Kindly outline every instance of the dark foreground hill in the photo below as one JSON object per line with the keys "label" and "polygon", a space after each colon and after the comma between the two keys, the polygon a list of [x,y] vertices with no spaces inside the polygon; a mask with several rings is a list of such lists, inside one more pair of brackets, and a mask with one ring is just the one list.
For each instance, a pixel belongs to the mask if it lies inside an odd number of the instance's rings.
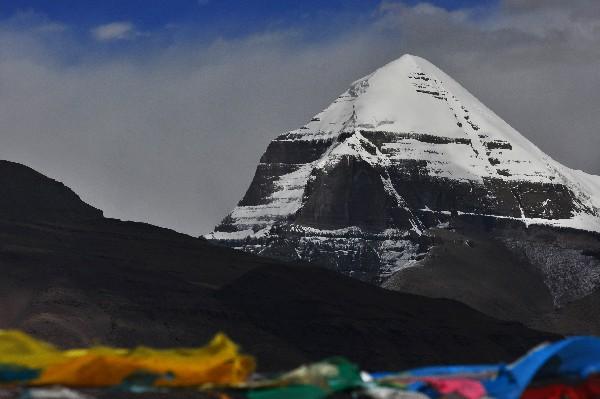
{"label": "dark foreground hill", "polygon": [[98,343],[127,346],[142,344],[155,346],[200,345],[217,331],[224,331],[241,344],[246,352],[256,355],[263,370],[283,368],[332,355],[344,355],[369,369],[409,367],[434,363],[463,362],[494,362],[512,359],[539,342],[555,336],[528,329],[519,324],[499,321],[452,300],[434,299],[385,290],[318,267],[288,264],[212,245],[206,241],[150,225],[104,218],[100,211],[84,203],[71,190],[25,166],[0,160],[0,327],[22,329],[62,346],[74,346]]}

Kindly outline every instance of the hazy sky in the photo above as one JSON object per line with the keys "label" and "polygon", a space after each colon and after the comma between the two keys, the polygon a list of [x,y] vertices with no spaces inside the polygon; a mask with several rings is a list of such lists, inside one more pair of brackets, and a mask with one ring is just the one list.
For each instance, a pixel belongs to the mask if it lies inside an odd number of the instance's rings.
{"label": "hazy sky", "polygon": [[600,0],[573,0],[435,1],[430,3],[368,0],[296,1],[265,0],[83,1],[0,0],[0,157],[24,163],[72,187],[86,201],[104,210],[108,217],[145,221],[195,235],[209,231],[241,198],[270,139],[287,130],[301,126],[345,90],[349,83],[407,52],[427,58],[458,81],[545,152],[570,167],[600,175]]}

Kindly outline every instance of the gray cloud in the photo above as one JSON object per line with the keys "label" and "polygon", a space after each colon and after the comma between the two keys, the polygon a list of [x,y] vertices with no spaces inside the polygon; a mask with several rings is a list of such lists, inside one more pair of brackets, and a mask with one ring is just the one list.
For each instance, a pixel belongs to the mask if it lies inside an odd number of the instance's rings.
{"label": "gray cloud", "polygon": [[132,47],[130,52],[105,54],[78,44],[68,29],[51,31],[38,28],[52,21],[5,22],[0,29],[0,157],[26,163],[73,187],[87,201],[103,209],[108,216],[149,222],[193,234],[208,232],[240,199],[254,173],[255,165],[271,138],[288,129],[298,127],[333,100],[349,83],[406,52],[424,56],[446,71],[550,155],[569,166],[600,174],[600,116],[597,110],[600,103],[600,59],[597,1],[567,2],[506,1],[493,10],[471,9],[451,12],[426,4],[411,7],[399,3],[385,2],[369,22],[324,41],[307,44],[299,30],[267,32],[236,40],[217,40],[208,44],[189,37],[164,44]]}

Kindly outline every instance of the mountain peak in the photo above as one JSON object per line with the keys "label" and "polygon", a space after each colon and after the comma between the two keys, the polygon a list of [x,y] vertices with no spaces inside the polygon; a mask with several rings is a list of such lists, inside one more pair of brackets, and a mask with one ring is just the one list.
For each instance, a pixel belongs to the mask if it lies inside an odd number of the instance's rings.
{"label": "mountain peak", "polygon": [[350,129],[356,129],[373,131],[377,130],[402,133],[415,132],[451,138],[468,138],[484,131],[487,136],[502,140],[512,139],[527,150],[541,153],[536,148],[450,77],[425,59],[407,54],[391,62],[355,82],[327,108],[318,114],[308,123],[299,129],[292,131],[291,135],[299,139],[323,139]]}
{"label": "mountain peak", "polygon": [[483,104],[456,81],[425,59],[407,54],[352,83],[349,88],[302,127],[279,135],[269,145],[258,166],[253,182],[239,204],[207,238],[263,255],[317,261],[349,274],[381,277],[414,263],[428,229],[448,226],[449,220],[456,217],[491,220],[528,226],[534,224],[564,227],[600,232],[600,178],[569,169],[550,158]]}
{"label": "mountain peak", "polygon": [[379,68],[380,69],[384,69],[389,66],[393,64],[405,62],[403,63],[412,63],[417,66],[419,62],[425,62],[429,63],[430,62],[421,57],[412,54],[406,53],[401,56],[392,61],[391,61]]}

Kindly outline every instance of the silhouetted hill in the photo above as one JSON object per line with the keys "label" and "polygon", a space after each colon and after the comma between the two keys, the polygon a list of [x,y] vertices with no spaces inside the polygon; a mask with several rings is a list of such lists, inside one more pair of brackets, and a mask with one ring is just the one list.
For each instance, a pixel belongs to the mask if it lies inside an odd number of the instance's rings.
{"label": "silhouetted hill", "polygon": [[85,204],[67,187],[24,166],[8,162],[0,162],[0,312],[0,327],[22,329],[63,346],[74,346],[98,343],[127,346],[142,344],[155,346],[200,345],[220,329],[241,343],[246,351],[257,356],[262,369],[278,369],[336,354],[344,355],[370,369],[410,367],[432,363],[465,362],[487,362],[513,359],[531,346],[554,336],[529,329],[519,324],[499,321],[452,300],[440,300],[389,291],[320,268],[298,264],[289,264],[213,245],[204,240],[146,224],[121,221],[102,217],[101,212]]}
{"label": "silhouetted hill", "polygon": [[28,220],[57,222],[58,221],[92,219],[102,217],[101,211],[83,202],[77,194],[61,183],[47,177],[24,165],[0,159],[0,217],[21,221]]}

